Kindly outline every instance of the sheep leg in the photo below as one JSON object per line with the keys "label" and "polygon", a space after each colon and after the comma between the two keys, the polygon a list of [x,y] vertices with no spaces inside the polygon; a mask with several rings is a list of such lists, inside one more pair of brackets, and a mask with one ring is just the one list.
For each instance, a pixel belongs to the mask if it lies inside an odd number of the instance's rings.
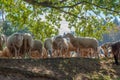
{"label": "sheep leg", "polygon": [[29,59],[31,54],[31,49],[29,49],[27,55]]}
{"label": "sheep leg", "polygon": [[17,55],[19,59],[20,57],[20,49],[19,47]]}
{"label": "sheep leg", "polygon": [[115,61],[116,65],[119,65],[118,61],[119,53],[120,55],[120,50],[118,50],[115,55],[114,58],[115,56]]}
{"label": "sheep leg", "polygon": [[92,58],[94,53],[93,52],[92,50],[89,55],[91,55],[88,57]]}
{"label": "sheep leg", "polygon": [[61,48],[61,57],[66,57],[65,52],[63,48]]}
{"label": "sheep leg", "polygon": [[15,47],[15,59],[19,58],[18,57],[17,53],[17,49]]}
{"label": "sheep leg", "polygon": [[54,48],[53,53],[53,57],[56,57],[56,50]]}
{"label": "sheep leg", "polygon": [[57,57],[59,56],[59,50],[58,49],[54,51],[56,52],[54,53],[56,58]]}
{"label": "sheep leg", "polygon": [[76,53],[80,56],[78,57],[82,57],[79,55],[81,54],[79,49],[78,47]]}
{"label": "sheep leg", "polygon": [[114,56],[115,64],[118,65],[118,55],[113,54],[115,55]]}
{"label": "sheep leg", "polygon": [[62,55],[62,50],[60,48],[60,52],[58,56],[61,57]]}
{"label": "sheep leg", "polygon": [[63,48],[61,48],[60,53],[60,57],[64,57],[64,53]]}
{"label": "sheep leg", "polygon": [[74,51],[71,51],[70,54],[71,58],[75,53]]}
{"label": "sheep leg", "polygon": [[58,48],[56,52],[56,57],[59,57],[60,55],[60,50]]}
{"label": "sheep leg", "polygon": [[0,50],[2,50],[2,45],[0,43]]}
{"label": "sheep leg", "polygon": [[97,58],[99,59],[99,52],[94,50],[94,54],[95,53]]}
{"label": "sheep leg", "polygon": [[67,50],[67,57],[71,58],[70,57],[70,52],[71,51]]}
{"label": "sheep leg", "polygon": [[55,57],[55,50],[53,49],[52,53],[52,57]]}
{"label": "sheep leg", "polygon": [[52,56],[52,50],[48,50],[48,56],[49,54],[51,59]]}

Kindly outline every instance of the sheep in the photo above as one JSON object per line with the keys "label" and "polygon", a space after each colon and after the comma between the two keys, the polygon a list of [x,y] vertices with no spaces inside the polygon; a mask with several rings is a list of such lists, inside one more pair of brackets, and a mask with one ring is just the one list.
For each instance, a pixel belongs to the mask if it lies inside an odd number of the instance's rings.
{"label": "sheep", "polygon": [[[66,36],[63,36],[64,43],[65,43],[68,49],[67,56],[70,57],[71,56],[71,52],[77,51],[77,48],[74,47],[70,41],[70,38],[68,38],[69,37],[73,37],[74,39],[74,36],[72,35],[66,35],[69,36],[67,37]],[[68,34],[69,34],[69,33],[68,32]]]}
{"label": "sheep", "polygon": [[120,64],[118,62],[119,55],[120,57],[120,41],[118,41],[111,44],[111,46],[112,52],[114,57],[115,63],[116,65]]}
{"label": "sheep", "polygon": [[7,40],[5,35],[3,34],[1,34],[0,37],[0,50],[4,49],[3,48],[3,45],[6,44],[6,40]]}
{"label": "sheep", "polygon": [[58,48],[60,51],[60,52],[59,56],[66,57],[68,52],[68,47],[69,49],[68,44],[66,39],[63,39],[63,41],[58,42]]}
{"label": "sheep", "polygon": [[0,38],[0,50],[2,50],[2,43],[3,41],[1,37]]}
{"label": "sheep", "polygon": [[59,56],[66,57],[70,57],[69,49],[73,48],[72,47],[70,42],[71,41],[66,38],[63,38],[63,36],[56,36],[54,40],[53,41],[53,51],[54,49],[53,54],[55,56]]}
{"label": "sheep", "polygon": [[33,46],[31,50],[32,51],[39,51],[37,52],[41,55],[39,56],[42,56],[42,49],[43,45],[41,41],[39,40],[33,40]]}
{"label": "sheep", "polygon": [[53,47],[54,49],[58,49],[58,45],[59,47],[58,42],[62,42],[63,40],[62,36],[56,36],[53,40]]}
{"label": "sheep", "polygon": [[80,57],[93,58],[94,56],[93,49],[91,48],[81,48],[79,49],[80,53],[80,54],[77,55]]}
{"label": "sheep", "polygon": [[79,38],[75,38],[79,40],[78,41],[79,47],[86,48],[91,48],[95,51],[97,52],[98,51],[97,47],[98,49],[98,41],[94,38],[85,37],[81,37]]}
{"label": "sheep", "polygon": [[105,58],[105,55],[103,54],[99,54],[100,59],[101,58]]}
{"label": "sheep", "polygon": [[71,53],[70,51],[71,57],[79,57],[79,53],[78,55],[75,51],[71,51]]}
{"label": "sheep", "polygon": [[79,53],[79,51],[78,50],[82,48],[92,48],[95,52],[96,54],[97,52],[97,55],[99,58],[98,53],[98,43],[97,39],[88,37],[77,37],[77,38],[72,35],[72,34],[69,33],[63,36],[66,37],[70,38],[70,41],[72,44],[77,50],[76,52]]}
{"label": "sheep", "polygon": [[30,57],[32,46],[33,48],[33,42],[34,44],[33,39],[30,33],[24,33],[23,36],[23,43],[21,49],[21,53],[27,55],[29,57]]}
{"label": "sheep", "polygon": [[47,58],[48,56],[46,49],[43,47],[42,50],[42,58]]}
{"label": "sheep", "polygon": [[112,43],[113,42],[107,42],[103,44],[102,43],[101,47],[104,53],[105,57],[108,57],[110,52],[111,52],[110,49],[111,51],[110,47]]}
{"label": "sheep", "polygon": [[60,56],[61,54],[60,50],[61,46],[61,45],[64,41],[62,36],[56,36],[53,40],[53,55],[56,56]]}
{"label": "sheep", "polygon": [[39,59],[41,56],[39,52],[37,51],[39,50],[34,50],[36,51],[31,51],[31,56],[30,54],[31,58],[35,59]]}
{"label": "sheep", "polygon": [[15,55],[15,58],[17,58],[20,52],[20,49],[23,43],[23,35],[20,33],[16,33],[12,34],[12,35],[8,37],[6,45],[10,52],[10,55],[11,53],[14,57]]}
{"label": "sheep", "polygon": [[4,52],[0,51],[0,57],[2,57],[3,53]]}
{"label": "sheep", "polygon": [[12,56],[12,55],[7,47],[5,47],[2,52],[2,55],[0,57],[5,58],[11,58]]}
{"label": "sheep", "polygon": [[68,33],[63,36],[65,38],[69,38],[70,40],[70,42],[75,49],[75,51],[78,55],[79,51],[79,46],[78,42],[79,44],[79,40],[74,37],[71,33]]}
{"label": "sheep", "polygon": [[44,42],[44,48],[47,50],[47,54],[51,56],[49,57],[52,57],[53,47],[52,46],[53,42],[51,38],[47,38]]}
{"label": "sheep", "polygon": [[63,49],[63,53],[62,51],[63,55],[65,55],[65,57],[70,57],[71,55],[71,53],[69,52],[74,51],[77,49],[74,47],[73,46],[71,43],[69,38],[63,38],[64,41],[61,46],[63,46],[61,48]]}

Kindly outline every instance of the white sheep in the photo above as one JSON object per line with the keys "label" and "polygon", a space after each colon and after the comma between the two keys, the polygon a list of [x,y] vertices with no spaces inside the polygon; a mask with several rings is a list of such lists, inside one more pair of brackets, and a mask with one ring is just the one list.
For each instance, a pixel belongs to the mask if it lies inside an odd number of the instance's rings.
{"label": "white sheep", "polygon": [[42,54],[42,48],[43,46],[41,41],[39,40],[33,40],[33,46],[31,50],[33,51],[31,52],[37,51],[38,51],[38,52],[41,58]]}
{"label": "white sheep", "polygon": [[33,39],[30,33],[24,33],[23,36],[23,43],[21,49],[21,53],[26,55],[30,57],[31,51],[32,48],[34,43],[33,40]]}
{"label": "white sheep", "polygon": [[15,55],[15,58],[17,58],[20,52],[20,49],[23,43],[23,35],[20,33],[16,33],[12,34],[12,35],[8,37],[6,45],[10,52],[10,55],[11,53],[14,57]]}
{"label": "white sheep", "polygon": [[52,43],[53,45],[53,42],[51,38],[47,38],[44,42],[44,48],[46,49],[47,53],[51,58],[52,56],[53,48]]}
{"label": "white sheep", "polygon": [[66,37],[70,38],[70,41],[72,44],[77,50],[76,52],[79,53],[79,51],[78,50],[82,48],[91,48],[95,51],[93,52],[97,55],[96,56],[100,57],[98,55],[98,43],[97,39],[88,37],[75,37],[71,34],[69,33],[63,36]]}

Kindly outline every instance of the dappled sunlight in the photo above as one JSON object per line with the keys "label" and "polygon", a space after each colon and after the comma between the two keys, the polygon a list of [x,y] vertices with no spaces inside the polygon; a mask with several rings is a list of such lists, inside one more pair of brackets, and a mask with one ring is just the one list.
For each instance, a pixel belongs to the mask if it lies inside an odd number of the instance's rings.
{"label": "dappled sunlight", "polygon": [[120,48],[120,35],[120,5],[119,7],[120,0],[74,0],[25,0],[0,0],[0,80],[115,80],[120,79],[120,66],[118,62],[118,55],[120,58]]}
{"label": "dappled sunlight", "polygon": [[73,80],[71,79],[77,80],[81,79],[85,80],[94,79],[102,79],[106,80],[115,79],[119,78],[120,72],[119,73],[120,67],[120,66],[114,65],[113,64],[113,59],[111,58],[94,59],[88,58],[64,58],[60,57],[62,58],[53,58],[37,59],[0,59],[1,63],[0,64],[0,69],[5,70],[6,68],[9,69],[10,72],[12,68],[12,73],[14,69],[15,71],[16,72],[22,74],[24,73],[24,75],[40,76],[49,78],[60,79],[66,79]]}

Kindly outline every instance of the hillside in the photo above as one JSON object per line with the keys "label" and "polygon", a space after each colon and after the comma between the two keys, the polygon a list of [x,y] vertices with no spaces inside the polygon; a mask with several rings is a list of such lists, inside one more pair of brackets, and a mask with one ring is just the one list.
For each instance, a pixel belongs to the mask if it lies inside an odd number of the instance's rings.
{"label": "hillside", "polygon": [[113,59],[103,59],[97,60],[99,59],[80,58],[54,58],[50,59],[0,59],[0,80],[91,80],[102,79],[107,80],[120,79],[120,65],[116,66],[117,65],[113,65]]}

